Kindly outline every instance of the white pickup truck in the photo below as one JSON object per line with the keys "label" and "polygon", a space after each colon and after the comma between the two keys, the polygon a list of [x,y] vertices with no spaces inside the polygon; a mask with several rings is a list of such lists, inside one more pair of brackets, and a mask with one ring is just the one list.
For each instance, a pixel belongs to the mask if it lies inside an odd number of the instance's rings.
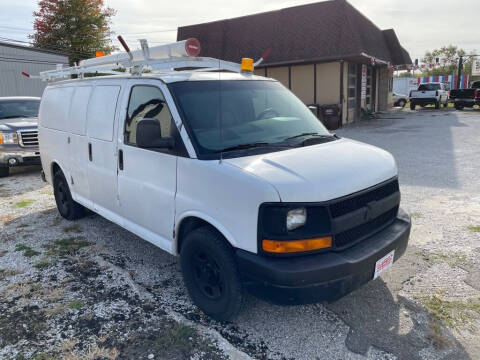
{"label": "white pickup truck", "polygon": [[444,83],[433,82],[431,83],[424,83],[420,84],[417,90],[412,90],[409,97],[410,99],[410,109],[415,111],[415,107],[419,105],[423,107],[427,105],[435,105],[435,109],[439,109],[442,103],[446,108],[448,105],[449,97],[447,87]]}

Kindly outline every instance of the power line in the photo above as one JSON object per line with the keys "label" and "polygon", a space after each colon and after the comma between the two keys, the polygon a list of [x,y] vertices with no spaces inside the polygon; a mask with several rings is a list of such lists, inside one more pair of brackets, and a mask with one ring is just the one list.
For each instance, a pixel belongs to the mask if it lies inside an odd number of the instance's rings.
{"label": "power line", "polygon": [[0,25],[0,28],[14,30],[28,31],[32,31],[33,29],[22,28],[11,26]]}
{"label": "power line", "polygon": [[48,50],[60,52],[63,52],[71,55],[86,56],[90,57],[92,54],[92,52],[84,51],[86,52],[75,50],[69,50],[64,48],[60,46],[52,45],[45,46],[39,47],[34,45],[36,44],[30,42],[19,40],[2,37],[0,37],[0,40],[5,41],[23,44],[27,44],[30,45],[33,50],[37,49],[42,50]]}

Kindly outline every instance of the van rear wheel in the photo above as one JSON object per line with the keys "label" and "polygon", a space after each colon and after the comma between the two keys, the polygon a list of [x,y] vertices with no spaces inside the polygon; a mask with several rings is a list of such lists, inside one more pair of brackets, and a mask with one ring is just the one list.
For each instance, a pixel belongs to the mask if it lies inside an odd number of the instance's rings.
{"label": "van rear wheel", "polygon": [[219,321],[229,321],[240,311],[243,300],[243,289],[233,249],[219,233],[206,225],[196,229],[187,234],[182,244],[180,258],[183,276],[186,287],[193,302],[207,315]]}
{"label": "van rear wheel", "polygon": [[74,201],[71,195],[67,181],[65,177],[61,171],[55,173],[53,181],[54,193],[57,208],[61,216],[68,220],[74,220],[79,219],[85,216],[85,208],[81,205]]}

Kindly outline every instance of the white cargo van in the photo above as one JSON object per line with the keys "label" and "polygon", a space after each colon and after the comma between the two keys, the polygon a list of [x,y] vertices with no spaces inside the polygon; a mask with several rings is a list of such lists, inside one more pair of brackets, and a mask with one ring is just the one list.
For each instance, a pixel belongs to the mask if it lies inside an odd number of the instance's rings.
{"label": "white cargo van", "polygon": [[245,72],[226,72],[221,69],[166,71],[158,73],[96,77],[51,83],[45,90],[40,107],[39,126],[40,153],[46,180],[52,184],[59,212],[65,219],[74,220],[82,217],[88,208],[168,252],[179,256],[185,284],[194,303],[208,315],[221,320],[230,319],[239,311],[244,287],[261,288],[284,301],[300,302],[337,299],[376,277],[403,254],[407,246],[411,226],[409,216],[399,209],[400,197],[396,163],[392,156],[384,150],[331,134],[300,100],[277,81],[253,75],[247,63]]}

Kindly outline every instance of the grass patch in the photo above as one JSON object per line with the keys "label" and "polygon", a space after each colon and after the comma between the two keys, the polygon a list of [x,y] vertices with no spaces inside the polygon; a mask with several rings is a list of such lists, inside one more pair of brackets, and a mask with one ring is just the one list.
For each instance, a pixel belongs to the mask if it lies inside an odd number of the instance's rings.
{"label": "grass patch", "polygon": [[68,233],[74,232],[75,233],[82,233],[82,229],[81,229],[80,225],[76,224],[72,224],[74,225],[67,226],[63,228],[63,232]]}
{"label": "grass patch", "polygon": [[85,305],[83,301],[79,300],[74,300],[76,301],[71,301],[68,305],[71,309],[78,310],[82,308]]}
{"label": "grass patch", "polygon": [[51,265],[49,262],[43,261],[41,261],[33,265],[36,268],[40,270],[43,270],[47,268]]}
{"label": "grass patch", "polygon": [[64,304],[58,304],[51,308],[45,310],[45,313],[50,317],[55,317],[60,314],[64,312],[66,307]]}
{"label": "grass patch", "polygon": [[468,230],[469,230],[473,232],[480,232],[480,226],[468,226]]}
{"label": "grass patch", "polygon": [[466,255],[462,254],[454,253],[429,253],[423,250],[420,254],[426,262],[432,265],[438,263],[443,262],[448,264],[452,268],[458,267],[463,268],[470,268],[471,264]]}
{"label": "grass patch", "polygon": [[21,273],[22,272],[18,270],[8,269],[0,269],[0,280],[2,280],[6,278],[7,277],[17,275]]}
{"label": "grass patch", "polygon": [[82,237],[69,237],[64,239],[54,240],[53,244],[43,245],[48,250],[46,254],[47,256],[64,255],[69,255],[73,254],[80,249],[89,246],[93,244],[87,241]]}
{"label": "grass patch", "polygon": [[413,212],[409,215],[411,215],[411,218],[417,219],[423,217],[423,215],[419,212]]}
{"label": "grass patch", "polygon": [[23,251],[23,255],[26,257],[31,257],[36,256],[40,254],[41,253],[35,250],[34,250],[28,246],[27,246],[23,244],[17,244],[15,248],[15,251]]}
{"label": "grass patch", "polygon": [[193,338],[196,334],[196,330],[189,326],[184,325],[180,324],[174,324],[171,328],[167,329],[165,333],[157,339],[157,345],[162,348],[167,349],[171,347],[182,348],[188,346],[191,338]]}
{"label": "grass patch", "polygon": [[28,200],[24,200],[16,203],[13,205],[18,208],[21,208],[29,206],[34,203],[34,200],[30,199],[26,199]]}
{"label": "grass patch", "polygon": [[480,302],[472,300],[468,301],[452,300],[446,300],[442,298],[440,294],[435,294],[428,297],[421,298],[419,299],[425,307],[433,319],[453,329],[459,329],[464,326],[472,323],[476,318],[480,316]]}
{"label": "grass patch", "polygon": [[450,341],[443,331],[445,326],[457,330],[465,328],[471,331],[475,330],[471,324],[480,316],[480,302],[469,300],[471,301],[447,300],[443,299],[440,294],[435,294],[430,296],[417,299],[423,304],[429,314],[429,327],[431,332],[429,337],[435,347],[440,348],[444,348],[450,345]]}

